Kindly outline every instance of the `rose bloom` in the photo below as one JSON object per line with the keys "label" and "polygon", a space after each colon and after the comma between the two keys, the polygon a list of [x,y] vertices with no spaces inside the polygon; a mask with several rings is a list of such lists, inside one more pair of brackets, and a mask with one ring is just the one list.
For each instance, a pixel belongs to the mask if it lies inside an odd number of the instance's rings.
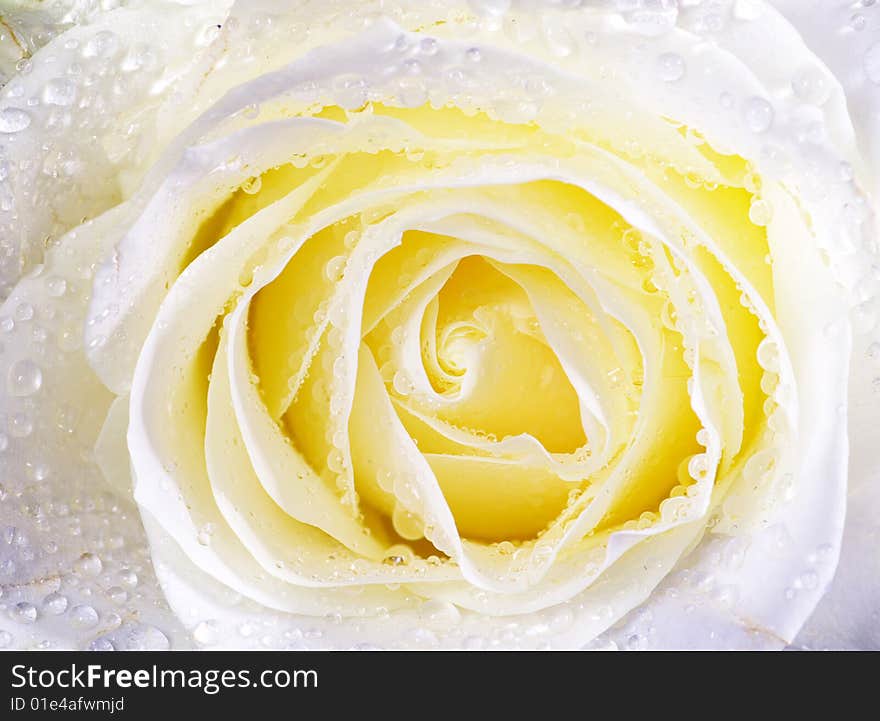
{"label": "rose bloom", "polygon": [[0,575],[0,645],[15,648],[685,648],[880,647],[877,459],[880,357],[875,199],[880,186],[880,4],[832,0],[555,0],[232,2],[132,0],[108,3],[24,2],[2,14],[0,117]]}

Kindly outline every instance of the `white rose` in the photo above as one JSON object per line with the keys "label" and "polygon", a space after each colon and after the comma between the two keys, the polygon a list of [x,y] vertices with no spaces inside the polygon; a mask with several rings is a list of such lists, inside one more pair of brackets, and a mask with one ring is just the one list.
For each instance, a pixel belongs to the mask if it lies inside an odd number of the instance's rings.
{"label": "white rose", "polygon": [[[876,528],[877,318],[878,257],[871,200],[879,189],[880,10],[866,2],[857,19],[838,2],[619,0],[604,2],[299,2],[132,2],[108,11],[72,3],[8,12],[0,44],[10,78],[0,94],[0,271],[6,298],[0,311],[3,645],[18,647],[497,647],[758,648],[877,645],[877,561],[867,545]],[[817,29],[847,22],[850,29],[817,47]]]}

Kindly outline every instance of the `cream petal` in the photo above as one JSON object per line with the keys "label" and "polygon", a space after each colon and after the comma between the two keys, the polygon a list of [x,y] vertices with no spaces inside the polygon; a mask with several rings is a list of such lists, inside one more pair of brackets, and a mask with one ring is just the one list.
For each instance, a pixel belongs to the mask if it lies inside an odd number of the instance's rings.
{"label": "cream petal", "polygon": [[364,554],[369,558],[381,558],[384,549],[378,541],[365,535],[364,530],[351,508],[342,504],[339,492],[311,467],[300,451],[293,446],[269,414],[252,379],[247,352],[246,331],[247,303],[243,300],[230,317],[229,371],[232,403],[244,445],[262,488],[280,508],[297,520],[315,526],[353,550]]}
{"label": "cream petal", "polygon": [[[313,587],[367,586],[365,590],[349,594],[359,607],[395,607],[401,604],[400,595],[375,584],[405,582],[414,578],[423,580],[432,576],[455,577],[448,569],[425,566],[419,574],[408,569],[368,562],[362,555],[352,552],[334,537],[286,513],[263,489],[246,450],[238,425],[228,360],[237,352],[227,345],[236,341],[223,337],[215,355],[208,396],[208,411],[205,438],[206,462],[214,497],[221,512],[235,534],[268,573],[288,583]],[[295,485],[295,475],[287,474],[285,486]],[[359,543],[360,547],[375,553],[374,544]]]}
{"label": "cream petal", "polygon": [[[193,207],[215,209],[240,183],[277,163],[278,153],[304,152],[310,144],[327,133],[338,133],[342,129],[338,124],[314,119],[296,119],[283,122],[271,132],[246,130],[211,145],[189,149],[174,170],[144,205],[143,211],[96,274],[86,333],[86,340],[90,361],[107,386],[121,394],[128,389],[139,351],[151,328],[168,287],[176,280],[197,228],[206,217],[192,213]],[[289,220],[308,198],[300,193],[292,196],[289,206],[282,202],[252,221],[243,224],[251,233],[240,254],[253,254],[265,240],[265,236]],[[242,269],[240,262],[234,281],[220,291],[227,294],[220,302],[224,302]],[[143,273],[142,268],[151,268],[151,272]]]}
{"label": "cream petal", "polygon": [[[4,142],[5,158],[17,170],[0,182],[0,218],[5,248],[0,265],[0,295],[6,295],[23,270],[43,261],[46,238],[53,244],[72,228],[110,209],[129,195],[121,189],[126,174],[140,175],[141,153],[132,150],[149,141],[151,122],[133,123],[133,117],[147,118],[168,97],[167,88],[157,86],[161,78],[168,84],[187,72],[203,51],[192,38],[192,28],[222,21],[229,3],[225,0],[219,3],[205,3],[189,6],[175,4],[158,13],[152,6],[122,7],[106,12],[92,6],[71,8],[41,3],[38,12],[46,16],[49,24],[40,38],[55,37],[34,52],[27,63],[28,72],[16,74],[5,86],[0,109],[13,108],[26,113],[26,126],[13,133],[14,142]],[[87,89],[92,101],[78,104],[76,85],[71,86],[58,70],[77,65],[83,76],[97,72],[109,59],[132,62],[133,71],[126,76],[126,93],[115,93],[112,80],[97,82]],[[52,132],[51,115],[63,111],[75,132]],[[35,213],[24,207],[22,199],[32,192],[45,199],[44,212]],[[21,109],[24,98],[43,98],[46,87],[64,91],[37,105]],[[100,142],[82,143],[83,136],[100,137]],[[88,19],[87,23],[68,27],[67,23]],[[52,133],[52,143],[45,143],[45,133]]]}
{"label": "cream petal", "polygon": [[158,573],[171,605],[189,627],[211,618],[219,647],[257,647],[267,633],[282,648],[357,648],[365,645],[382,648],[458,648],[504,644],[505,633],[514,621],[522,632],[519,643],[526,648],[540,643],[555,648],[577,648],[588,642],[616,621],[629,608],[644,600],[669,569],[668,560],[676,558],[692,538],[687,528],[656,537],[620,559],[608,577],[589,589],[567,609],[557,609],[516,617],[492,617],[465,611],[458,612],[434,601],[427,602],[424,608],[397,612],[388,617],[355,624],[328,622],[324,618],[276,614],[229,592],[200,570],[160,531],[151,517],[146,515],[145,523],[153,545]]}
{"label": "cream petal", "polygon": [[126,438],[128,427],[129,405],[127,396],[117,396],[110,406],[100,432],[95,442],[95,460],[109,486],[122,497],[133,500],[129,457]]}
{"label": "cream petal", "polygon": [[[128,499],[128,463],[122,463],[112,446],[118,439],[118,428],[102,430],[113,398],[90,369],[83,352],[81,334],[88,302],[89,270],[105,250],[103,244],[121,218],[113,211],[67,235],[58,246],[48,250],[42,270],[21,280],[0,308],[3,329],[0,354],[0,417],[0,468],[3,472],[5,500],[0,506],[0,521],[12,543],[5,546],[3,561],[3,601],[11,608],[20,603],[35,611],[36,622],[20,623],[14,614],[0,613],[0,625],[16,648],[87,649],[96,638],[113,635],[119,648],[173,642],[184,646],[186,634],[166,606],[149,562],[149,548],[135,507]],[[75,625],[68,614],[54,615],[51,608],[82,606],[109,620],[118,611],[117,592],[129,595],[132,583],[137,586],[138,619],[111,630],[104,623]],[[106,461],[103,451],[116,460],[101,464],[112,475],[105,480],[94,458]],[[113,594],[87,592],[95,581]],[[92,452],[99,438],[106,442],[101,451]],[[120,400],[113,410],[118,414],[125,405]]]}

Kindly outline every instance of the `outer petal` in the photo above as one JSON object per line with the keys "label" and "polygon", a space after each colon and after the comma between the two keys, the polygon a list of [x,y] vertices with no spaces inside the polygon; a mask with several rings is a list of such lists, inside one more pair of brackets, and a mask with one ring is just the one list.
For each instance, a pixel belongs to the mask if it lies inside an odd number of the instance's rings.
{"label": "outer petal", "polygon": [[[0,230],[4,252],[0,256],[0,297],[5,296],[22,271],[40,262],[44,248],[72,227],[103,212],[126,197],[132,174],[137,179],[152,127],[151,114],[167,95],[170,86],[201,54],[206,38],[192,32],[192,27],[204,28],[224,18],[228,2],[187,5],[175,3],[139,3],[94,15],[72,9],[58,20],[63,23],[88,19],[86,24],[74,26],[32,54],[26,72],[18,74],[0,91],[0,112],[9,114],[1,132],[4,168],[17,167],[16,172],[0,172]],[[90,102],[79,104],[78,88],[64,74],[72,66],[103,80],[90,88]],[[106,81],[109,67],[125,73],[125,92],[115,92],[115,73]],[[32,212],[31,198],[37,197],[45,204],[40,212]],[[102,139],[100,143],[80,143],[88,134]],[[31,108],[29,97],[40,101]]]}
{"label": "outer petal", "polygon": [[[26,3],[25,18],[16,17],[9,23],[20,29],[35,19],[40,28],[28,45],[31,56],[23,71],[0,90],[0,111],[19,107],[30,97],[41,99],[41,105],[15,116],[0,137],[0,297],[5,298],[0,311],[0,484],[0,591],[0,646],[20,648],[182,648],[192,644],[188,633],[169,609],[155,578],[140,517],[129,496],[116,434],[100,432],[112,398],[86,363],[81,335],[91,288],[91,269],[110,251],[118,230],[129,222],[124,205],[65,234],[68,229],[118,203],[117,172],[138,162],[128,151],[149,128],[122,116],[131,103],[159,102],[165,91],[152,85],[163,75],[169,80],[192,60],[193,46],[187,19],[199,25],[223,14],[223,4],[190,8],[171,3],[104,12],[91,2]],[[44,101],[43,90],[73,62],[92,73],[112,59],[126,65],[130,72],[125,94],[113,94],[111,82],[95,88],[94,103],[88,110]],[[57,133],[46,143],[44,134],[64,125],[49,125],[50,114],[78,124],[82,133],[93,133],[107,143],[83,144],[79,133]],[[106,484],[95,461],[114,470],[114,485]],[[6,380],[12,371],[18,380],[12,394]],[[24,269],[33,271],[9,293]],[[32,212],[32,197],[39,197],[41,212]],[[64,103],[68,97],[61,93],[47,99]],[[34,366],[12,366],[26,359]]]}
{"label": "outer petal", "polygon": [[[876,450],[877,430],[880,426],[880,405],[877,401],[877,388],[880,375],[880,328],[877,324],[876,295],[871,308],[866,304],[857,322],[854,344],[849,397],[850,463],[847,514],[842,550],[834,580],[820,604],[796,640],[797,645],[814,648],[879,649],[880,644],[880,556],[876,551],[880,522],[880,458]],[[863,155],[867,162],[865,181],[876,199],[880,197],[880,6],[866,3],[858,7],[844,0],[771,0],[773,4],[793,23],[811,49],[835,74],[845,91]]]}

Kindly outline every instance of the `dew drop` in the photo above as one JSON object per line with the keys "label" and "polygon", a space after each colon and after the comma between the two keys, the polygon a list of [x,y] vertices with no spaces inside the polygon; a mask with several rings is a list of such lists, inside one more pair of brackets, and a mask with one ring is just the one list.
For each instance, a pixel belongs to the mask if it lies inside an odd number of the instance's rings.
{"label": "dew drop", "polygon": [[747,100],[743,107],[743,115],[746,126],[752,133],[762,133],[767,131],[772,126],[775,114],[772,106],[766,99],[759,97],[752,97]]}
{"label": "dew drop", "polygon": [[345,256],[339,255],[330,259],[325,266],[324,271],[325,277],[331,282],[337,282],[342,280],[346,265],[346,260]]}
{"label": "dew drop", "polygon": [[16,413],[9,419],[9,431],[12,436],[18,438],[24,438],[30,435],[33,431],[33,422],[27,414],[23,413]]}
{"label": "dew drop", "polygon": [[43,608],[45,612],[54,615],[58,615],[64,612],[68,606],[68,601],[67,597],[57,592],[53,592],[45,597],[43,601]]}
{"label": "dew drop", "polygon": [[241,184],[241,189],[245,194],[252,195],[257,194],[260,190],[262,186],[262,180],[260,176],[255,176],[250,178],[249,178]]}
{"label": "dew drop", "polygon": [[95,577],[99,575],[103,567],[103,563],[99,557],[92,553],[84,553],[75,563],[75,569],[77,573],[83,576]]}
{"label": "dew drop", "polygon": [[397,544],[388,549],[383,560],[384,564],[392,566],[401,566],[409,564],[413,560],[414,556],[413,552],[408,546],[401,544]]}
{"label": "dew drop", "polygon": [[345,460],[342,453],[339,449],[335,448],[328,453],[327,460],[327,468],[334,473],[342,473],[345,467]]}
{"label": "dew drop", "polygon": [[128,599],[128,592],[120,586],[113,586],[108,588],[106,592],[108,598],[114,603],[118,605],[125,603]]}
{"label": "dew drop", "polygon": [[356,110],[363,107],[366,104],[368,95],[366,82],[363,79],[356,78],[346,80],[339,84],[335,92],[336,101],[339,106],[346,110]]}
{"label": "dew drop", "polygon": [[44,102],[49,105],[65,106],[69,106],[73,104],[76,98],[76,86],[74,82],[67,78],[56,78],[47,82],[43,89],[42,97]]}
{"label": "dew drop", "polygon": [[49,295],[56,298],[64,295],[67,289],[67,283],[65,279],[55,276],[47,279],[46,284],[47,291]]}
{"label": "dew drop", "polygon": [[754,225],[761,226],[767,226],[770,222],[772,218],[772,208],[766,201],[759,199],[753,199],[749,209],[749,219]]}
{"label": "dew drop", "polygon": [[635,32],[648,36],[659,36],[669,31],[675,26],[678,16],[678,9],[679,0],[616,0],[616,4],[624,19]]}
{"label": "dew drop", "polygon": [[15,319],[21,322],[26,322],[31,320],[34,318],[35,312],[33,307],[30,303],[23,302],[16,307],[15,314]]}
{"label": "dew drop", "polygon": [[642,637],[638,634],[632,634],[627,640],[627,648],[630,650],[638,650],[642,647],[643,643]]}
{"label": "dew drop", "polygon": [[119,41],[115,34],[109,31],[101,31],[87,41],[84,45],[81,52],[84,57],[97,57],[110,58],[116,54],[119,48]]}
{"label": "dew drop", "polygon": [[253,625],[247,622],[241,624],[238,628],[238,632],[242,637],[247,638],[253,635],[255,630]]}
{"label": "dew drop", "polygon": [[461,613],[458,608],[450,602],[435,600],[429,600],[424,602],[420,608],[420,612],[430,624],[440,626],[453,626],[461,621]]}
{"label": "dew drop", "polygon": [[656,67],[657,73],[661,80],[670,83],[680,80],[685,75],[685,63],[682,57],[676,53],[663,53],[658,57]]}
{"label": "dew drop", "polygon": [[197,540],[200,545],[207,546],[211,544],[214,531],[214,527],[212,523],[207,523],[197,532]]}
{"label": "dew drop", "polygon": [[433,38],[424,38],[419,44],[419,51],[424,55],[431,56],[437,53],[438,49],[438,42]]}
{"label": "dew drop", "polygon": [[760,366],[766,370],[774,373],[778,373],[780,369],[780,359],[778,346],[772,341],[766,338],[758,344],[757,353],[757,359]]}
{"label": "dew drop", "polygon": [[419,517],[399,505],[396,505],[393,512],[392,517],[394,528],[401,537],[407,540],[416,540],[422,538],[424,534],[424,525]]}
{"label": "dew drop", "polygon": [[29,624],[35,622],[38,616],[38,611],[35,605],[29,602],[19,602],[13,606],[10,612],[11,617],[16,621],[23,624]]}
{"label": "dew drop", "polygon": [[7,390],[11,396],[19,397],[23,397],[31,395],[37,392],[40,388],[42,384],[42,372],[37,364],[29,359],[23,359],[13,363],[9,368],[7,382]]}
{"label": "dew drop", "polygon": [[708,461],[705,454],[694,454],[688,462],[688,474],[697,481],[704,477],[708,470]]}
{"label": "dew drop", "polygon": [[72,625],[78,628],[90,628],[96,625],[99,619],[97,611],[92,606],[85,604],[81,604],[71,608],[69,615]]}
{"label": "dew drop", "polygon": [[796,96],[802,101],[813,105],[820,106],[826,102],[830,93],[830,88],[824,74],[817,68],[813,67],[804,68],[796,73],[792,81],[792,88]]}
{"label": "dew drop", "polygon": [[27,128],[31,122],[31,117],[27,112],[21,109],[12,107],[8,107],[0,111],[0,133],[5,133],[9,134],[18,132]]}
{"label": "dew drop", "polygon": [[400,103],[403,107],[419,107],[429,100],[427,91],[422,83],[416,80],[403,79],[400,84],[398,95]]}
{"label": "dew drop", "polygon": [[395,392],[402,396],[408,395],[414,390],[412,382],[407,374],[401,370],[395,372],[392,380],[392,384]]}
{"label": "dew drop", "polygon": [[474,11],[480,14],[487,15],[501,16],[507,13],[511,9],[512,0],[469,0],[470,5]]}
{"label": "dew drop", "polygon": [[200,645],[210,645],[216,642],[217,634],[216,623],[212,621],[202,621],[195,626],[193,630],[193,637]]}
{"label": "dew drop", "polygon": [[810,570],[803,573],[798,580],[803,588],[810,589],[815,589],[818,585],[819,579],[818,574],[814,571]]}

